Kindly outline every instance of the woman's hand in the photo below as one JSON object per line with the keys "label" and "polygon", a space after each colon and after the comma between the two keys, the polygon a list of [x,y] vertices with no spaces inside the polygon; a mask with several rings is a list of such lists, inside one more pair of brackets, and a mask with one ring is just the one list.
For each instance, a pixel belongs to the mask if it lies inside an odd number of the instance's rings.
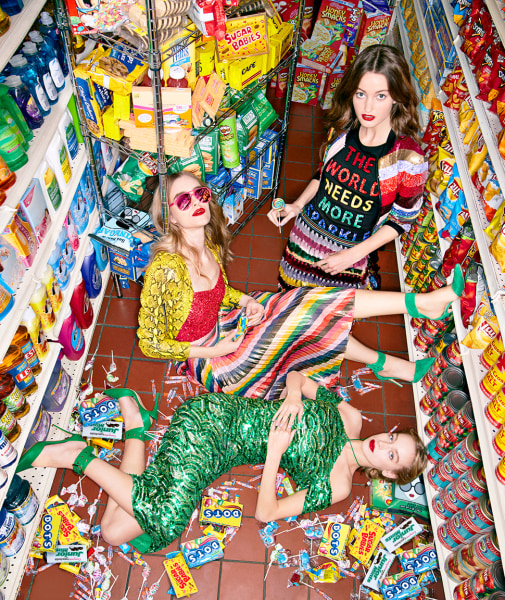
{"label": "woman's hand", "polygon": [[281,425],[277,425],[274,416],[269,434],[267,446],[267,453],[271,458],[280,459],[289,446],[296,432],[289,426]]}
{"label": "woman's hand", "polygon": [[225,356],[234,352],[238,350],[244,338],[244,335],[240,335],[238,339],[234,340],[236,333],[232,332],[227,335],[216,343],[215,345],[211,347],[213,351],[213,356],[217,357],[220,356]]}
{"label": "woman's hand", "polygon": [[287,204],[283,209],[279,210],[273,208],[268,212],[267,216],[270,221],[277,227],[282,226],[289,222],[289,220],[296,218],[301,211],[301,207],[295,203]]}
{"label": "woman's hand", "polygon": [[273,422],[281,426],[287,425],[290,429],[293,425],[297,417],[301,424],[303,413],[303,403],[300,391],[290,391],[288,390],[284,401],[279,409],[274,416]]}
{"label": "woman's hand", "polygon": [[264,309],[263,305],[258,302],[252,297],[247,297],[249,298],[245,304],[244,304],[246,315],[248,319],[248,326],[252,326],[256,325],[260,323],[263,317]]}
{"label": "woman's hand", "polygon": [[329,255],[314,264],[330,275],[337,275],[355,264],[362,258],[356,251],[356,247],[345,249]]}

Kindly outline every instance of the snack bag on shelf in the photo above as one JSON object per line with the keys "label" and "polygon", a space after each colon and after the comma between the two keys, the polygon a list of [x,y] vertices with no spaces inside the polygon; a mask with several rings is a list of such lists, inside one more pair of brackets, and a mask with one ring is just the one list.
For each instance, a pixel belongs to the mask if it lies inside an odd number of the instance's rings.
{"label": "snack bag on shelf", "polygon": [[502,203],[498,208],[495,213],[491,220],[490,224],[484,229],[484,231],[490,240],[493,240],[499,232],[501,228],[504,216],[505,203]]}
{"label": "snack bag on shelf", "polygon": [[480,131],[479,135],[475,136],[470,149],[469,153],[467,154],[467,158],[470,176],[472,176],[479,170],[487,155],[488,154],[486,145],[482,134]]}
{"label": "snack bag on shelf", "polygon": [[472,260],[466,270],[465,277],[465,287],[462,294],[460,306],[461,308],[461,316],[464,328],[468,327],[470,319],[476,308],[477,288],[479,280],[482,280],[482,267]]}
{"label": "snack bag on shelf", "polygon": [[499,326],[498,321],[492,309],[489,297],[487,290],[485,290],[472,321],[472,329],[464,338],[461,343],[469,348],[478,349],[484,349],[497,334],[499,331]]}
{"label": "snack bag on shelf", "polygon": [[499,266],[502,273],[505,273],[505,223],[501,228],[499,232],[496,236],[491,245],[490,248],[491,253],[496,260]]}
{"label": "snack bag on shelf", "polygon": [[133,157],[128,157],[110,178],[120,189],[127,198],[135,203],[139,202],[142,196],[147,177],[154,175],[153,169],[148,166],[148,164]]}
{"label": "snack bag on shelf", "polygon": [[468,213],[465,196],[462,188],[462,184],[459,175],[457,164],[454,163],[449,180],[438,201],[436,207],[446,224],[439,233],[441,237],[452,239],[457,234],[468,217]]}
{"label": "snack bag on shelf", "polygon": [[170,173],[176,173],[182,171],[188,171],[205,182],[205,164],[200,147],[196,144],[190,157],[184,158],[180,158],[171,165],[169,169]]}
{"label": "snack bag on shelf", "polygon": [[460,231],[454,238],[451,243],[451,244],[444,254],[442,266],[442,273],[445,278],[449,276],[456,264],[460,264],[463,265],[465,261],[469,261],[475,253],[474,244],[475,246],[475,235],[471,221],[467,219]]}

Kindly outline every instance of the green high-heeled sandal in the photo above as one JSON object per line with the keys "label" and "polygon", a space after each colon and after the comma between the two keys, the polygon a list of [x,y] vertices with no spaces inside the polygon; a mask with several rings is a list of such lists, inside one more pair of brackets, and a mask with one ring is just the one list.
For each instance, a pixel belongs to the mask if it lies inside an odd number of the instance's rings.
{"label": "green high-heeled sandal", "polygon": [[[460,264],[457,264],[454,270],[454,278],[451,287],[455,294],[460,298],[462,294],[465,286],[465,281],[462,269]],[[415,301],[417,294],[413,293],[409,293],[405,295],[405,303],[408,314],[413,317],[430,319],[426,316],[418,311]],[[441,316],[432,320],[442,320],[448,317],[451,313],[451,308],[452,302],[448,304]]]}
{"label": "green high-heeled sandal", "polygon": [[128,396],[135,399],[141,415],[143,423],[143,427],[136,428],[125,431],[125,440],[130,439],[137,439],[145,441],[145,432],[149,430],[151,426],[151,419],[157,422],[159,402],[160,397],[159,394],[156,395],[155,406],[151,411],[148,410],[142,405],[137,393],[129,388],[114,388],[103,391],[104,395],[116,399],[124,396]]}
{"label": "green high-heeled sandal", "polygon": [[[33,467],[33,463],[38,457],[46,446],[61,444],[71,441],[81,441],[86,443],[86,440],[82,436],[75,434],[63,440],[40,442],[36,443],[23,454],[16,468],[16,473],[18,473]],[[92,449],[87,446],[87,448]]]}
{"label": "green high-heeled sandal", "polygon": [[433,357],[426,357],[415,362],[415,366],[416,364],[414,378],[411,382],[415,383],[419,382],[429,370],[435,361],[436,359]]}
{"label": "green high-heeled sandal", "polygon": [[[411,383],[416,383],[420,381],[432,366],[436,359],[433,357],[427,357],[416,361],[414,377]],[[395,379],[382,376],[377,373],[382,370],[384,366],[386,358],[386,354],[378,351],[379,356],[376,362],[372,364],[365,365],[372,370],[377,378],[381,380],[388,380],[394,383],[400,387],[404,386]]]}
{"label": "green high-heeled sandal", "polygon": [[383,380],[390,381],[400,387],[404,386],[396,379],[379,375],[379,371],[383,369],[386,359],[386,354],[377,350],[378,354],[378,358],[376,362],[372,364],[366,364],[367,367],[371,369],[374,374],[379,380]]}

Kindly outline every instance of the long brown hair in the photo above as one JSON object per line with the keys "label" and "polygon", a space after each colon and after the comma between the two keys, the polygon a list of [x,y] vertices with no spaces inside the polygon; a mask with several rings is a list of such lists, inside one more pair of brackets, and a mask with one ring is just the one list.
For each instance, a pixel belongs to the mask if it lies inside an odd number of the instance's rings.
{"label": "long brown hair", "polygon": [[[154,194],[151,209],[151,215],[153,223],[156,229],[162,236],[158,241],[153,244],[152,257],[161,251],[178,254],[198,267],[197,253],[195,249],[188,244],[179,225],[171,223],[167,232],[163,231],[162,211],[159,187]],[[226,266],[231,259],[230,245],[232,236],[227,226],[222,209],[212,196],[209,203],[210,213],[210,221],[205,227],[206,243],[217,251],[223,266]],[[170,198],[171,190],[175,182],[183,175],[193,179],[200,185],[204,185],[198,177],[186,171],[182,171],[167,176],[167,198]]]}
{"label": "long brown hair", "polygon": [[370,72],[382,74],[386,77],[389,92],[395,103],[391,111],[391,127],[397,137],[410,136],[419,141],[418,134],[420,127],[417,111],[418,99],[412,84],[407,63],[403,55],[395,47],[377,44],[365,48],[346,71],[334,94],[332,104],[326,116],[326,123],[328,130],[334,129],[321,149],[322,157],[327,146],[342,133],[358,126],[359,122],[355,113],[353,105],[353,98],[364,75]]}
{"label": "long brown hair", "polygon": [[363,468],[364,474],[370,479],[383,479],[389,482],[395,483],[399,485],[403,485],[412,481],[422,473],[426,467],[427,463],[427,455],[426,448],[416,430],[412,428],[408,428],[396,431],[397,434],[407,434],[413,439],[416,449],[416,453],[413,464],[396,472],[396,478],[389,478],[383,475],[383,473],[374,467]]}

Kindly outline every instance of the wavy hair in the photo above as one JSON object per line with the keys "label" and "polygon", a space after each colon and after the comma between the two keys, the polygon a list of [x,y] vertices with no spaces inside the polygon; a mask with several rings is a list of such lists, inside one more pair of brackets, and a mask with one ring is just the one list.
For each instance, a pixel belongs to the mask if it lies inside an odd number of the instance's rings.
{"label": "wavy hair", "polygon": [[389,482],[395,483],[399,485],[403,485],[410,482],[419,476],[425,470],[427,463],[427,453],[426,448],[416,430],[412,428],[405,428],[395,433],[409,435],[414,441],[416,449],[416,454],[413,463],[409,466],[403,468],[396,472],[397,477],[395,479],[384,476],[382,472],[374,467],[362,468],[362,472],[370,479],[383,479]]}
{"label": "wavy hair", "polygon": [[358,126],[359,122],[353,107],[353,98],[364,75],[370,72],[382,74],[387,80],[389,92],[395,103],[391,111],[391,127],[397,137],[411,136],[419,142],[418,133],[420,129],[417,107],[419,102],[410,77],[408,65],[403,55],[393,46],[375,44],[364,49],[347,69],[333,96],[332,105],[328,112],[325,120],[328,130],[333,131],[321,149],[322,157],[328,145],[342,133]]}
{"label": "wavy hair", "polygon": [[[186,260],[190,261],[197,269],[199,261],[196,249],[187,243],[183,232],[178,224],[170,222],[168,232],[163,232],[163,224],[160,189],[158,187],[153,196],[153,200],[150,211],[153,223],[161,238],[153,244],[152,257],[161,251],[178,254]],[[205,236],[207,244],[216,250],[224,267],[229,263],[232,258],[230,247],[232,235],[227,227],[222,209],[212,196],[209,203],[210,213],[210,221],[205,227]],[[201,186],[205,185],[197,176],[186,171],[182,171],[167,176],[166,184],[167,198],[170,198],[172,186],[182,176],[190,177]]]}

